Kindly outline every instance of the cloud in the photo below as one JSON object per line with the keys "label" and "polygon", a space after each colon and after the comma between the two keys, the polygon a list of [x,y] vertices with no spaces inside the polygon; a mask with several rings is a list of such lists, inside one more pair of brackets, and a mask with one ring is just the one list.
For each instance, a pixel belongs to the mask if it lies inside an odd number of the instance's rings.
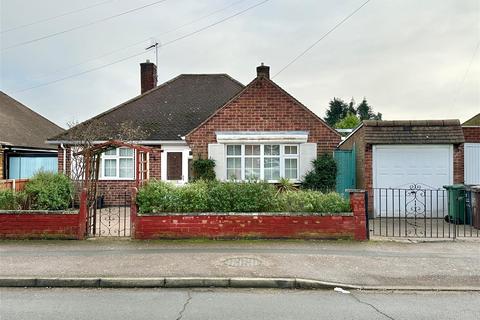
{"label": "cloud", "polygon": [[[329,100],[334,97],[361,100],[365,95],[376,111],[382,112],[386,119],[469,118],[480,110],[480,51],[475,57],[464,77],[479,39],[479,2],[475,0],[454,1],[372,0],[369,4],[307,54],[274,79],[280,85],[322,117]],[[93,62],[57,73],[53,72],[139,41],[154,35],[165,34],[156,40],[165,43],[255,4],[261,0],[245,0],[222,12],[168,34],[163,33],[236,1],[205,1],[181,0],[173,1],[73,32],[2,52],[1,59],[1,86],[4,91],[62,126],[71,120],[84,120],[139,94],[139,63],[148,58],[154,61],[154,55],[150,53],[90,73],[36,89],[15,93],[19,89],[51,81],[143,51],[145,42]],[[159,60],[159,80],[163,82],[181,73],[227,73],[245,84],[255,77],[255,68],[261,61],[270,65],[274,74],[336,23],[361,4],[364,0],[333,1],[302,1],[272,0],[244,14],[198,34],[160,49]],[[38,25],[2,34],[1,43],[2,47],[91,21],[152,2],[148,0],[135,1],[116,0],[96,8]],[[60,0],[41,2],[30,0],[2,1],[2,30],[11,27],[98,2],[97,0],[78,1],[73,5]]]}

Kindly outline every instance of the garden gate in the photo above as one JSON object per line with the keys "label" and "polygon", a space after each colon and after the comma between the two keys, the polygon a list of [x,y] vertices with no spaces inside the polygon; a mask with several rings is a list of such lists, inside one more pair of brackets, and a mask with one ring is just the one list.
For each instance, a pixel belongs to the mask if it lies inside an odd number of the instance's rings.
{"label": "garden gate", "polygon": [[473,203],[471,194],[467,193],[452,196],[446,189],[436,189],[420,184],[413,184],[404,188],[374,188],[369,191],[369,198],[374,200],[370,209],[373,213],[373,217],[369,222],[370,236],[416,238],[439,238],[480,237],[480,223],[476,217],[480,215],[480,204]]}
{"label": "garden gate", "polygon": [[131,232],[130,217],[130,207],[131,197],[129,184],[122,181],[115,181],[108,184],[99,183],[99,175],[101,156],[103,152],[116,148],[128,148],[134,150],[135,156],[135,187],[141,186],[145,181],[149,179],[149,154],[152,149],[144,146],[130,144],[116,140],[112,140],[85,149],[78,153],[82,155],[84,160],[85,166],[84,184],[87,191],[87,204],[88,212],[86,222],[87,237],[129,237]]}
{"label": "garden gate", "polygon": [[336,162],[337,166],[336,185],[336,192],[343,195],[344,197],[348,197],[349,193],[344,190],[350,189],[354,189],[356,186],[356,184],[355,149],[350,150],[334,150],[334,158]]}

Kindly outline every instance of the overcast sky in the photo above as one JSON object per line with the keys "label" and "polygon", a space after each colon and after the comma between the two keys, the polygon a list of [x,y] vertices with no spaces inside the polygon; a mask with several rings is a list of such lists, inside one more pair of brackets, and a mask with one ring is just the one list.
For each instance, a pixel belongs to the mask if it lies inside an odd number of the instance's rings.
{"label": "overcast sky", "polygon": [[[212,24],[258,3],[263,0],[170,0],[127,14],[41,40],[17,46],[24,42],[83,25],[151,3],[156,0],[41,0],[1,0],[1,90],[63,127],[70,121],[83,121],[139,94],[139,63],[146,59],[155,60],[153,51],[91,72],[85,72],[145,51],[153,36],[160,43],[167,44],[159,50],[159,83],[164,82],[182,73],[227,73],[246,85],[255,77],[255,67],[262,62],[271,66],[271,74],[275,74],[296,56],[317,40],[328,30],[362,4],[366,0],[271,0],[253,9],[201,32],[170,44],[168,42]],[[335,96],[349,101],[353,96],[358,103],[365,95],[376,112],[381,112],[385,119],[430,119],[457,118],[464,121],[480,111],[480,0],[371,0],[365,7],[273,80],[323,118],[328,102]],[[94,7],[22,28],[10,29],[89,6]],[[60,79],[80,73],[84,74],[56,82]],[[199,19],[214,12],[210,17]]]}

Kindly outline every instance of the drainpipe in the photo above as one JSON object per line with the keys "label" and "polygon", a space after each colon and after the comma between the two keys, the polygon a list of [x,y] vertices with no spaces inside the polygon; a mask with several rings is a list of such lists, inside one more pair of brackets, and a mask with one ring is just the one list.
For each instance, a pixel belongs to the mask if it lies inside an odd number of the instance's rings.
{"label": "drainpipe", "polygon": [[66,174],[66,149],[63,144],[62,142],[60,145],[60,146],[63,150],[63,173]]}

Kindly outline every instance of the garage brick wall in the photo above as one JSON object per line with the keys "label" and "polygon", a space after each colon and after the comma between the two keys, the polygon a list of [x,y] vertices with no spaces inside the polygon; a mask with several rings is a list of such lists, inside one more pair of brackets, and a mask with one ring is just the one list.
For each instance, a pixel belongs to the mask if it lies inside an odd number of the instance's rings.
{"label": "garage brick wall", "polygon": [[454,163],[453,168],[453,180],[454,184],[460,184],[464,183],[464,145],[462,144],[460,145],[455,145],[453,149],[454,149],[453,160]]}
{"label": "garage brick wall", "polygon": [[473,126],[471,127],[462,127],[466,143],[480,143],[480,126],[475,127]]}
{"label": "garage brick wall", "polygon": [[355,144],[356,161],[355,166],[356,164],[356,188],[365,189],[365,159],[366,155],[365,148],[364,136],[365,136],[363,126],[350,136],[350,138],[340,145],[339,149],[344,150],[351,150]]}
{"label": "garage brick wall", "polygon": [[240,95],[221,109],[212,117],[191,133],[187,135],[186,140],[192,150],[195,157],[208,158],[208,144],[216,142],[216,131],[309,131],[308,142],[317,143],[317,150],[319,154],[326,153],[332,153],[342,138],[316,116],[268,79],[262,76],[253,81]]}

